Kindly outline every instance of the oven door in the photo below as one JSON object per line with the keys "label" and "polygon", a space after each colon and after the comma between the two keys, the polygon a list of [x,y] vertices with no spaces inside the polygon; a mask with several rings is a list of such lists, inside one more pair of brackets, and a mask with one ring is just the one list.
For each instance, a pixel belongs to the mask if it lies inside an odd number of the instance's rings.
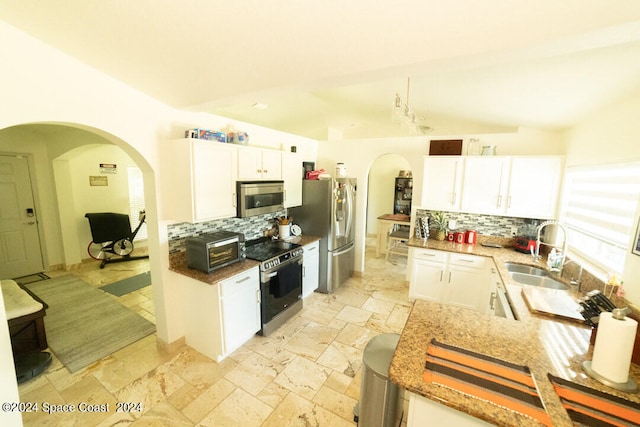
{"label": "oven door", "polygon": [[301,298],[302,290],[302,256],[288,261],[279,265],[273,269],[265,272],[261,272],[261,316],[263,325],[268,323],[279,314],[295,303]]}

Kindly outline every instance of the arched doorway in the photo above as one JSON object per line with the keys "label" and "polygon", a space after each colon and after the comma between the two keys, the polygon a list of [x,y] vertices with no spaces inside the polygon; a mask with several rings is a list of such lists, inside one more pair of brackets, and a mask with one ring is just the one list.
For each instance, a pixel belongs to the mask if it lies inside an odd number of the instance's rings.
{"label": "arched doorway", "polygon": [[[24,124],[0,130],[0,153],[27,157],[30,169],[36,172],[31,174],[41,245],[41,250],[45,269],[70,267],[86,258],[86,219],[81,215],[70,213],[83,208],[77,200],[87,201],[88,194],[71,194],[80,188],[84,190],[90,186],[88,173],[78,173],[72,176],[61,166],[76,157],[92,158],[86,154],[95,149],[96,155],[89,167],[95,168],[95,176],[100,174],[99,167],[101,163],[114,163],[113,159],[127,159],[126,164],[135,164],[143,174],[144,180],[153,179],[153,173],[148,163],[133,147],[114,136],[101,131],[71,124]],[[111,211],[123,210],[115,205],[122,204],[122,200],[111,204],[107,199]],[[112,193],[117,192],[121,194],[115,196],[123,200],[127,195],[112,186]],[[120,172],[119,180],[126,179],[126,169]],[[99,201],[102,196],[97,193],[95,199]],[[151,187],[151,183],[145,182],[145,187]],[[96,147],[105,147],[97,151]],[[150,233],[155,232],[150,228]]]}
{"label": "arched doorway", "polygon": [[394,191],[395,179],[401,170],[411,170],[410,163],[402,155],[392,153],[382,155],[375,159],[369,168],[368,179],[367,205],[366,222],[367,246],[374,245],[378,230],[378,223],[377,219],[380,215],[393,213],[394,203]]}

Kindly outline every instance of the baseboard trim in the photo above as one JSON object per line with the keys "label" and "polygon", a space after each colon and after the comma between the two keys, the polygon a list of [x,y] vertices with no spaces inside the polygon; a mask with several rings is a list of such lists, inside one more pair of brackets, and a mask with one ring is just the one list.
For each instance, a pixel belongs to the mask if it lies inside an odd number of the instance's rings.
{"label": "baseboard trim", "polygon": [[157,337],[156,340],[157,347],[162,351],[168,353],[173,353],[186,345],[186,340],[185,336],[184,336],[170,343],[168,343],[161,339]]}

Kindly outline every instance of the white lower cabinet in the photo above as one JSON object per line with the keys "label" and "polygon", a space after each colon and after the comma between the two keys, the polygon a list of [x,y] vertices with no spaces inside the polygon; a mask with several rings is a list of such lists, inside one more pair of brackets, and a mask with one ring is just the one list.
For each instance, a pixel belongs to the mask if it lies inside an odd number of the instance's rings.
{"label": "white lower cabinet", "polygon": [[319,287],[319,241],[316,241],[307,245],[303,246],[303,268],[302,291],[302,297],[305,298],[313,293]]}
{"label": "white lower cabinet", "polygon": [[235,276],[220,283],[220,304],[222,317],[223,335],[223,354],[229,354],[238,348],[259,331],[261,326],[260,293],[258,269],[254,268],[249,271]]}
{"label": "white lower cabinet", "polygon": [[259,331],[261,326],[260,307],[259,270],[257,266],[215,284],[208,284],[177,273],[174,276],[178,286],[182,287],[184,296],[185,330],[186,344],[214,360],[221,361]]}
{"label": "white lower cabinet", "polygon": [[423,397],[414,393],[409,393],[409,407],[407,421],[407,427],[440,426],[454,426],[459,427],[482,426],[488,426],[492,425],[480,419],[442,404]]}
{"label": "white lower cabinet", "polygon": [[491,296],[487,271],[487,258],[478,256],[453,253],[428,249],[410,248],[409,255],[410,276],[409,297],[415,299],[424,299],[471,309],[485,313],[489,305]]}

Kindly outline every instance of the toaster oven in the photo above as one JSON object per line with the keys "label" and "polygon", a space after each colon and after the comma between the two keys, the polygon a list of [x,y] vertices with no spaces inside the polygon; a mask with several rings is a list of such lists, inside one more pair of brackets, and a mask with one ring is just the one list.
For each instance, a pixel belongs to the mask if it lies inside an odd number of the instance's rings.
{"label": "toaster oven", "polygon": [[246,257],[245,250],[244,234],[226,231],[217,231],[219,232],[207,233],[195,236],[185,238],[187,264],[189,268],[193,268],[208,273],[237,262],[244,261]]}

